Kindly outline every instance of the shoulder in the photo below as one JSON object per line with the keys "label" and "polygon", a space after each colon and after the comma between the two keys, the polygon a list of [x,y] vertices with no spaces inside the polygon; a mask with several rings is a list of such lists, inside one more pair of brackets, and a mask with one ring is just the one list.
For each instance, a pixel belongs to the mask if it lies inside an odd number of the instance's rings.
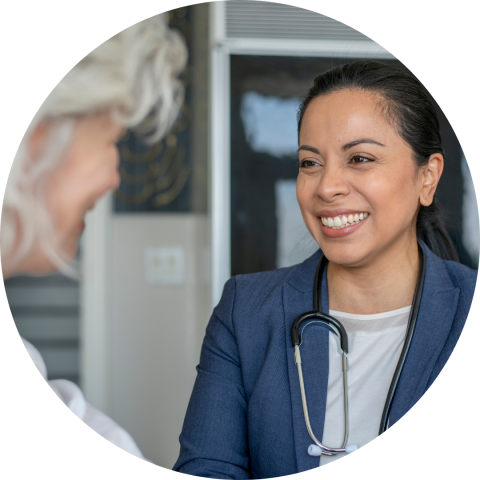
{"label": "shoulder", "polygon": [[301,292],[310,291],[316,267],[321,253],[319,249],[317,252],[300,264],[275,270],[234,276],[225,285],[221,299],[214,311],[214,315],[223,318],[241,317],[243,322],[247,322],[248,318],[258,317],[280,312],[283,306],[284,285],[288,284]]}
{"label": "shoulder", "polygon": [[234,298],[235,304],[246,302],[255,307],[269,302],[281,295],[284,285],[288,283],[298,290],[303,291],[310,290],[314,277],[317,264],[321,254],[321,250],[317,250],[314,254],[301,263],[289,267],[281,268],[276,270],[247,274],[237,275],[231,278],[225,285],[222,300],[226,297]]}
{"label": "shoulder", "polygon": [[454,286],[459,289],[459,305],[458,307],[462,316],[467,316],[471,306],[473,299],[477,278],[477,271],[474,270],[462,264],[451,261],[444,261],[447,272]]}
{"label": "shoulder", "polygon": [[[466,266],[460,263],[441,259],[425,246],[425,250],[427,257],[427,272],[425,280],[425,286],[431,302],[438,302],[442,299],[450,298],[450,304],[456,303],[456,309],[452,325],[452,329],[455,333],[455,339],[459,336],[464,324],[467,319],[473,299],[477,277],[477,272]],[[434,304],[430,304],[428,308],[433,308]]]}
{"label": "shoulder", "polygon": [[260,272],[249,274],[242,274],[234,277],[236,289],[241,294],[251,295],[255,298],[265,298],[270,296],[281,287],[288,279],[293,271],[298,268],[298,264],[294,266],[283,268],[276,270]]}
{"label": "shoulder", "polygon": [[478,272],[462,264],[456,262],[450,261],[444,261],[445,266],[452,282],[456,287],[469,292],[472,296],[476,285],[477,277]]}
{"label": "shoulder", "polygon": [[427,260],[427,274],[426,279],[432,287],[433,291],[440,292],[448,291],[454,289],[458,289],[462,300],[470,302],[472,301],[477,279],[477,271],[457,262],[442,259],[436,255],[423,243]]}
{"label": "shoulder", "polygon": [[223,316],[226,314],[231,315],[234,308],[244,310],[244,309],[253,310],[260,308],[270,301],[281,297],[282,287],[292,273],[298,266],[294,266],[271,271],[237,275],[231,278],[226,282],[220,302],[215,309],[215,313],[219,314]]}

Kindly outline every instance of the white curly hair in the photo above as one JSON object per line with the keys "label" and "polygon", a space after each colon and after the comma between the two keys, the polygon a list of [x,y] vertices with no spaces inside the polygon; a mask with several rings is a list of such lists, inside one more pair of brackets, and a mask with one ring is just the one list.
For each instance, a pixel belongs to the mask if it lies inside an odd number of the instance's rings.
{"label": "white curly hair", "polygon": [[[46,207],[46,186],[48,178],[58,164],[63,159],[72,139],[76,120],[80,117],[100,112],[110,112],[117,123],[128,128],[138,128],[143,124],[144,135],[149,142],[158,141],[164,136],[176,118],[184,95],[183,86],[178,76],[186,65],[187,51],[183,41],[177,32],[169,28],[167,22],[168,14],[161,14],[138,23],[114,36],[94,50],[77,64],[58,84],[44,102],[25,133],[14,160],[7,184],[3,203],[0,239],[2,264],[11,267],[19,263],[26,257],[37,242],[54,265],[67,274],[76,276],[76,270],[69,263],[70,259],[52,245],[53,223]],[[35,129],[42,121],[48,121],[52,126],[39,158],[30,158],[28,144]]]}

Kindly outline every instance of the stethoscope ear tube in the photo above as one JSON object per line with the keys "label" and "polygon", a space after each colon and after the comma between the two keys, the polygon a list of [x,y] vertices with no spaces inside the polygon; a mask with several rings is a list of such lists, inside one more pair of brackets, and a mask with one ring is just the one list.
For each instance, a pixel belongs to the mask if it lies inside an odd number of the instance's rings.
{"label": "stethoscope ear tube", "polygon": [[321,311],[321,300],[320,289],[326,264],[327,264],[328,260],[323,254],[317,266],[314,282],[314,311],[309,312],[299,315],[292,324],[291,332],[292,346],[300,345],[299,327],[305,320],[319,320],[335,326],[339,333],[341,349],[347,354],[348,352],[348,337],[344,327],[338,320],[331,316],[326,314]]}
{"label": "stethoscope ear tube", "polygon": [[312,311],[299,315],[295,320],[292,325],[291,332],[292,346],[300,345],[300,341],[299,328],[301,324],[305,321],[310,320],[320,320],[336,327],[339,333],[339,337],[341,349],[347,354],[348,352],[348,339],[347,334],[344,327],[338,320],[331,316],[317,311]]}

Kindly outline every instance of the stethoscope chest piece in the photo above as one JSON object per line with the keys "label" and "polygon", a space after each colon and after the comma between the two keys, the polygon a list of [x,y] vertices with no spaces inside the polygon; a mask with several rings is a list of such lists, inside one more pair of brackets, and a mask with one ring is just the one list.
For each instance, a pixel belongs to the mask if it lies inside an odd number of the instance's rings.
{"label": "stethoscope chest piece", "polygon": [[[308,447],[308,454],[311,456],[321,456],[323,452],[321,448],[317,445],[313,444]],[[352,445],[347,445],[345,448],[345,453],[348,454],[358,449],[358,446],[355,444],[350,444]]]}
{"label": "stethoscope chest piece", "polygon": [[322,449],[318,446],[313,444],[308,447],[308,454],[311,456],[321,456],[322,452]]}

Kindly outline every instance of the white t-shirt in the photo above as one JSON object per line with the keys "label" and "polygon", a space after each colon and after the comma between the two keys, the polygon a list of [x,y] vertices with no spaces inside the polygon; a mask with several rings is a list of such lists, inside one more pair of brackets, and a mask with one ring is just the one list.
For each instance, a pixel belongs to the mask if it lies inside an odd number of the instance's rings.
{"label": "white t-shirt", "polygon": [[[378,436],[378,432],[385,402],[393,375],[404,343],[408,320],[411,306],[396,310],[372,315],[358,315],[330,310],[329,314],[342,323],[348,335],[348,391],[349,413],[349,435],[347,444],[356,444],[361,447]],[[329,333],[329,376],[325,422],[322,443],[326,446],[334,448],[342,447],[344,435],[344,416],[343,377],[342,362],[338,338],[335,334]],[[321,455],[320,466],[345,456],[344,453],[334,456]]]}
{"label": "white t-shirt", "polygon": [[[102,412],[98,410],[88,403],[79,387],[74,383],[68,380],[62,379],[48,381],[49,385],[56,394],[71,411],[92,429],[106,439],[124,450],[140,458],[145,459],[135,442],[128,432],[121,427],[113,420]],[[31,358],[43,377],[47,380],[47,370],[43,358],[36,348],[29,342],[22,338],[24,344]]]}

